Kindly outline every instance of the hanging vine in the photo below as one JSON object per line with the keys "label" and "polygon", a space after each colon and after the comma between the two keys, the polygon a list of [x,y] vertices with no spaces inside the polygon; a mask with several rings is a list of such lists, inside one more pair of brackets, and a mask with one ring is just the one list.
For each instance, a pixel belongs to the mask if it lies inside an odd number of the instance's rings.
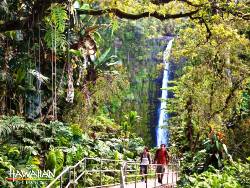
{"label": "hanging vine", "polygon": [[50,13],[45,19],[46,28],[45,39],[47,45],[51,50],[51,76],[52,100],[52,115],[53,119],[57,119],[57,52],[58,54],[57,49],[64,51],[66,50],[66,43],[67,45],[66,38],[64,32],[66,28],[66,22],[68,19],[67,11],[66,11],[64,6],[56,4],[53,4],[50,9]]}

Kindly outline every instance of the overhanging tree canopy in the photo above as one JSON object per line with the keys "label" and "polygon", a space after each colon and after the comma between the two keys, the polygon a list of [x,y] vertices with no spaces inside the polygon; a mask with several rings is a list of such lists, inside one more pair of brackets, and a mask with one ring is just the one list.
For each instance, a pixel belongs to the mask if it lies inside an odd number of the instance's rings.
{"label": "overhanging tree canopy", "polygon": [[[221,16],[225,14],[230,14],[239,18],[248,20],[250,19],[249,8],[249,2],[245,1],[240,2],[231,0],[223,1],[201,0],[197,1],[191,0],[190,1],[186,0],[158,0],[134,1],[130,0],[124,1],[115,0],[109,1],[100,1],[91,0],[87,1],[92,5],[87,9],[78,9],[79,14],[95,15],[95,16],[111,14],[120,18],[131,19],[138,19],[148,17],[154,17],[161,20],[183,18],[187,17],[200,20],[200,22],[205,24],[208,31],[207,23],[211,18],[212,15],[217,14]],[[26,29],[34,23],[39,23],[46,14],[46,10],[50,7],[52,3],[69,4],[69,0],[38,0],[34,2],[32,1],[20,1],[4,0],[0,5],[0,32],[15,30]]]}

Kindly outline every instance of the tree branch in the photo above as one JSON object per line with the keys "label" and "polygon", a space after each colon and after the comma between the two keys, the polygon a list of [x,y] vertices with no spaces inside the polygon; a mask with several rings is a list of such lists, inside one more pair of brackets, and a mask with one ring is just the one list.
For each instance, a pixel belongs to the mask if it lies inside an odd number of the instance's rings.
{"label": "tree branch", "polygon": [[[133,14],[127,13],[116,8],[109,8],[111,9],[97,10],[77,10],[78,14],[84,14],[97,16],[106,14],[111,13],[115,15],[120,18],[130,19],[134,20],[147,17],[154,17],[160,20],[175,19],[179,18],[190,17],[195,14],[200,10],[196,10],[184,13],[172,14],[161,14],[157,12],[149,13],[151,12],[145,12],[137,14]],[[38,22],[43,18],[45,13],[44,12],[48,9],[51,4],[52,3],[59,2],[63,2],[67,0],[56,0],[52,2],[51,0],[38,0],[36,4],[33,8],[32,14],[30,16],[23,20],[19,20],[11,21],[1,24],[0,25],[0,32],[2,32],[14,30],[19,30],[27,28],[32,25],[33,21]],[[43,5],[40,4],[42,3]]]}
{"label": "tree branch", "polygon": [[190,16],[190,18],[194,20],[194,19],[198,19],[199,21],[205,25],[208,35],[206,36],[207,42],[209,40],[212,35],[212,33],[207,23],[203,17],[196,17]]}
{"label": "tree branch", "polygon": [[17,20],[15,21],[9,21],[5,23],[1,24],[0,25],[0,32],[2,32],[14,30],[19,30],[23,28],[27,27],[28,23],[27,25],[26,20],[25,21]]}
{"label": "tree branch", "polygon": [[185,13],[171,14],[161,14],[157,12],[149,13],[151,12],[145,12],[138,14],[130,14],[115,8],[110,8],[112,9],[96,10],[77,10],[78,14],[83,14],[94,15],[96,16],[105,14],[112,13],[118,17],[121,18],[131,19],[134,20],[147,17],[154,17],[160,20],[174,19],[186,17],[190,17],[195,14],[199,11],[198,9],[196,10]]}
{"label": "tree branch", "polygon": [[229,105],[231,101],[231,99],[233,99],[235,95],[235,93],[241,86],[242,88],[242,82],[247,78],[245,77],[243,78],[236,83],[235,83],[233,88],[231,90],[224,103],[224,105],[221,109],[217,110],[210,115],[209,120],[210,120],[216,116],[217,114],[221,113],[225,110],[226,110]]}
{"label": "tree branch", "polygon": [[[165,4],[169,3],[173,1],[177,1],[175,0],[152,0],[151,2],[154,4],[158,5],[161,4]],[[199,7],[203,6],[203,4],[199,5],[200,4],[195,4],[187,0],[177,0],[178,2],[182,2],[187,4],[188,5],[195,7]]]}
{"label": "tree branch", "polygon": [[[232,10],[227,8],[228,6],[228,4],[223,5],[225,6],[220,6],[214,5],[213,8],[218,11],[226,13],[224,12],[226,12],[236,17],[240,18],[244,20],[250,20],[250,15],[248,11],[246,10],[244,11],[245,10]],[[240,12],[243,11],[245,12]]]}

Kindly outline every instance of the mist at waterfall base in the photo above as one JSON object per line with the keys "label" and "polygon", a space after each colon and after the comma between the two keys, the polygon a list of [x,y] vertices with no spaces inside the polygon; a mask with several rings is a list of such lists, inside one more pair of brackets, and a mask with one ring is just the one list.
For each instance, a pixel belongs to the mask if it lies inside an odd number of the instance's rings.
{"label": "mist at waterfall base", "polygon": [[167,125],[168,114],[166,113],[166,109],[167,105],[166,104],[166,100],[168,97],[168,90],[167,90],[169,78],[169,59],[173,41],[175,39],[171,39],[168,43],[168,44],[163,53],[163,62],[165,67],[164,70],[162,83],[161,102],[159,110],[159,119],[158,124],[156,128],[156,132],[157,146],[159,146],[162,144],[166,144],[167,147],[169,144],[169,133],[167,129],[168,123]]}

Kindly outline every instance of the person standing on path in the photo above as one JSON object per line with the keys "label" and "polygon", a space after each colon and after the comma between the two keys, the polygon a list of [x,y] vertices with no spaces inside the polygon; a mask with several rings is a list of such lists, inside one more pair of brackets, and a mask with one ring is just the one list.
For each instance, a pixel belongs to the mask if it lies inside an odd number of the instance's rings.
{"label": "person standing on path", "polygon": [[146,183],[147,179],[147,177],[145,180],[145,174],[149,173],[148,172],[148,167],[150,163],[151,165],[151,159],[148,147],[145,147],[143,151],[140,155],[140,173],[142,176],[142,181],[146,180],[145,181]]}
{"label": "person standing on path", "polygon": [[165,166],[168,165],[169,161],[169,159],[170,159],[167,151],[166,146],[165,144],[161,144],[159,149],[157,149],[155,156],[154,163],[157,164],[156,171],[158,178],[158,182],[162,184],[162,182],[165,170]]}

